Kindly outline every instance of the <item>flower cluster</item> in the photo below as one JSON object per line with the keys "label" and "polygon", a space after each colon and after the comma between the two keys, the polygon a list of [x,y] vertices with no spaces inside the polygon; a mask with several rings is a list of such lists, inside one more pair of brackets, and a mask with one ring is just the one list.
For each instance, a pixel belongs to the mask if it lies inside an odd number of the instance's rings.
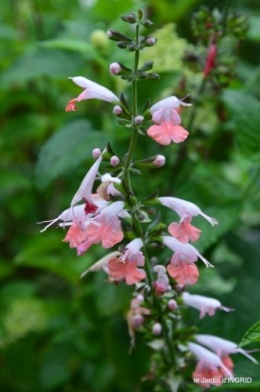
{"label": "flower cluster", "polygon": [[[190,242],[195,243],[201,235],[201,230],[191,224],[193,217],[200,216],[205,219],[213,226],[218,224],[217,220],[207,215],[194,203],[174,197],[166,196],[158,196],[157,192],[139,202],[132,188],[130,177],[131,173],[140,174],[141,167],[160,168],[165,164],[165,156],[157,155],[137,161],[133,161],[133,149],[138,133],[148,136],[161,145],[177,144],[185,141],[190,133],[181,126],[181,109],[192,105],[174,96],[167,97],[150,106],[149,101],[145,106],[143,112],[138,113],[136,101],[130,108],[123,94],[118,97],[110,90],[81,76],[69,78],[76,84],[84,89],[77,98],[71,99],[66,108],[66,112],[76,110],[75,102],[90,99],[100,99],[114,104],[113,114],[117,117],[119,124],[132,129],[131,140],[128,153],[122,158],[112,150],[109,143],[103,151],[100,147],[93,150],[92,155],[96,161],[88,171],[68,208],[46,226],[42,232],[57,221],[59,226],[69,228],[63,241],[68,242],[71,248],[76,248],[78,256],[85,253],[93,244],[101,244],[104,250],[119,245],[118,250],[106,255],[83,273],[82,278],[89,271],[104,270],[108,276],[108,282],[118,283],[123,281],[128,285],[136,285],[127,318],[132,347],[136,330],[143,330],[152,342],[154,335],[164,336],[163,345],[168,347],[169,363],[173,364],[174,351],[179,352],[183,346],[199,360],[193,376],[198,379],[200,385],[207,388],[211,384],[220,385],[223,377],[233,377],[233,365],[228,354],[240,352],[255,361],[246,351],[238,348],[235,343],[209,335],[198,335],[182,333],[182,324],[178,325],[180,340],[175,342],[170,341],[169,324],[173,320],[177,323],[182,316],[182,309],[188,306],[199,310],[201,319],[207,314],[212,317],[217,309],[229,312],[233,310],[223,306],[217,299],[190,294],[186,290],[188,285],[194,285],[200,276],[196,263],[199,259],[208,267],[213,267]],[[149,72],[153,66],[153,62],[148,62],[139,67],[136,55],[134,70],[129,69],[121,63],[113,62],[109,67],[112,75],[118,76],[132,83],[132,87],[136,93],[136,81],[144,79],[156,80],[159,75]],[[149,36],[138,36],[135,40],[114,30],[108,30],[108,37],[116,42],[119,48],[135,52],[155,44],[156,40]],[[167,233],[162,222],[145,227],[145,223],[151,221],[149,216],[157,212],[149,204],[160,205],[173,211],[179,218],[178,222],[171,221]],[[131,13],[122,17],[125,22],[137,24],[137,34],[141,25],[148,28],[152,23],[144,18],[140,11],[137,15]],[[148,251],[153,247],[170,249],[172,258],[162,260],[160,264],[154,256],[149,262]],[[103,175],[99,173],[102,161],[109,162],[108,173]],[[208,61],[208,68],[212,67],[214,62],[213,52]],[[204,378],[214,380],[205,384],[200,381]],[[95,181],[99,182],[97,189],[93,190]]]}

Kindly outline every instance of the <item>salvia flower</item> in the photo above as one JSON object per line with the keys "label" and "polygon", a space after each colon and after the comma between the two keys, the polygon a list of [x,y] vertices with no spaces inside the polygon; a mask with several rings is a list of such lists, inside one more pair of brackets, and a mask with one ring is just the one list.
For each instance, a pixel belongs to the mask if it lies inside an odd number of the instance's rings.
{"label": "salvia flower", "polygon": [[200,208],[193,203],[188,201],[172,197],[159,197],[158,199],[161,203],[163,205],[173,210],[178,214],[180,218],[180,222],[171,224],[168,229],[171,234],[181,242],[186,243],[190,240],[193,242],[197,241],[200,235],[201,231],[195,227],[190,224],[193,216],[200,215],[210,222],[212,226],[218,224],[217,220],[208,216],[202,212]]}
{"label": "salvia flower", "polygon": [[152,119],[156,124],[153,125],[148,129],[147,134],[156,141],[160,144],[164,145],[168,145],[172,142],[177,143],[184,141],[187,137],[189,133],[184,128],[179,125],[181,123],[181,119],[177,111],[181,106],[190,106],[190,104],[185,103],[180,100],[175,96],[171,96],[158,102],[151,107],[150,111],[152,115]]}
{"label": "salvia flower", "polygon": [[189,350],[193,353],[198,360],[199,361],[194,372],[193,372],[192,376],[197,379],[200,386],[204,388],[209,388],[210,385],[221,386],[223,377],[228,377],[232,378],[233,376],[232,372],[230,371],[216,354],[197,344],[189,341],[188,346]]}
{"label": "salvia flower", "polygon": [[126,284],[131,285],[136,283],[144,279],[146,275],[145,271],[139,268],[143,266],[145,261],[143,254],[140,250],[144,244],[141,239],[137,238],[130,242],[126,247],[124,254],[118,258],[112,258],[108,263],[108,267],[111,275],[116,281],[120,280],[124,277]]}
{"label": "salvia flower", "polygon": [[112,156],[110,160],[110,164],[114,167],[118,165],[120,162],[120,161],[119,157],[118,157],[114,155],[115,156]]}
{"label": "salvia flower", "polygon": [[211,316],[213,316],[218,309],[228,312],[235,310],[223,306],[222,305],[219,300],[209,297],[207,297],[199,295],[192,295],[185,291],[182,295],[183,300],[185,304],[194,308],[200,311],[200,318],[203,318],[207,313]]}
{"label": "salvia flower", "polygon": [[87,230],[87,237],[90,242],[94,244],[101,242],[103,248],[109,248],[120,242],[124,236],[121,227],[121,223],[117,215],[123,210],[124,206],[124,202],[120,201],[116,201],[104,209],[97,215],[94,218],[89,224]]}
{"label": "salvia flower", "polygon": [[110,102],[119,102],[119,98],[112,92],[108,89],[84,77],[80,76],[75,76],[77,77],[69,77],[74,83],[83,88],[84,88],[84,90],[78,97],[71,100],[67,106],[65,110],[68,111],[75,111],[76,107],[75,102],[79,102],[85,99],[98,99]]}
{"label": "salvia flower", "polygon": [[196,334],[195,337],[196,341],[201,344],[209,348],[215,352],[221,359],[224,363],[229,354],[235,354],[240,353],[247,357],[248,358],[257,365],[258,363],[255,358],[248,354],[248,351],[245,350],[237,346],[237,344],[233,342],[213,335],[201,334]]}
{"label": "salvia flower", "polygon": [[117,105],[113,108],[113,114],[117,115],[121,114],[123,110],[122,110],[121,106]]}
{"label": "salvia flower", "polygon": [[94,150],[93,148],[92,155],[94,159],[98,159],[100,156],[102,152],[100,148],[95,148]]}

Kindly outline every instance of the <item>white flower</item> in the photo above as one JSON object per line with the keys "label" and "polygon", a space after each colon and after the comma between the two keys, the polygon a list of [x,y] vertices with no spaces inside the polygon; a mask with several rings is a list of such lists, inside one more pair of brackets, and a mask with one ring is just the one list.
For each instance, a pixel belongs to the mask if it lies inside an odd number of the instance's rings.
{"label": "white flower", "polygon": [[258,364],[258,362],[250,355],[249,355],[247,351],[237,346],[237,344],[231,341],[226,340],[222,338],[216,336],[204,334],[196,334],[195,337],[196,341],[201,344],[205,346],[206,346],[212,350],[217,353],[218,356],[223,357],[221,356],[226,356],[229,354],[233,354],[240,353],[244,355],[256,364]]}
{"label": "white flower", "polygon": [[223,310],[227,312],[233,311],[234,310],[223,306],[222,305],[217,299],[212,298],[199,295],[192,295],[185,291],[182,295],[183,300],[185,304],[199,310],[200,312],[200,318],[203,318],[206,314],[207,312],[210,316],[214,315],[216,310],[219,309]]}

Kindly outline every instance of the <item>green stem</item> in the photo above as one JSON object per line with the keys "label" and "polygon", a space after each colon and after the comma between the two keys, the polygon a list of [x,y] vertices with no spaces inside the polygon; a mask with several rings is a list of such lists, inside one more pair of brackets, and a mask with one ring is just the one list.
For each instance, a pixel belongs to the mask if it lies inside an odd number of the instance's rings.
{"label": "green stem", "polygon": [[[153,290],[151,290],[154,305],[156,309],[163,328],[163,332],[165,339],[169,352],[170,362],[162,355],[164,359],[167,366],[173,368],[177,369],[177,362],[174,351],[174,348],[170,338],[169,330],[164,316],[162,307],[158,298]],[[130,142],[126,161],[125,162],[124,173],[124,177],[125,185],[129,192],[133,195],[133,191],[132,189],[129,170],[134,152],[138,133],[137,127],[133,126]],[[148,255],[146,247],[144,246],[145,265],[144,268],[146,272],[148,283],[151,289],[153,284],[153,278]],[[135,78],[132,83],[132,107],[133,121],[137,114],[137,81]],[[138,219],[136,217],[134,212],[132,216],[135,232],[138,238],[143,238],[143,233],[141,225]],[[139,50],[136,50],[135,52],[134,71],[135,76],[138,70],[139,56]],[[139,38],[139,24],[136,27],[136,44],[138,44]]]}

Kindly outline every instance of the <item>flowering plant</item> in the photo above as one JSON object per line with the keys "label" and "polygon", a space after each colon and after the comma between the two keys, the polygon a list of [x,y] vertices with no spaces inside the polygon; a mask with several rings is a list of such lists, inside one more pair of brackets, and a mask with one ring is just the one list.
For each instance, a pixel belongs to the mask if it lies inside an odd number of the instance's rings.
{"label": "flowering plant", "polygon": [[[189,287],[195,285],[199,278],[199,270],[195,262],[201,260],[207,269],[214,267],[190,242],[195,243],[203,233],[191,223],[194,216],[203,217],[212,226],[218,225],[218,221],[204,212],[190,200],[185,200],[168,195],[161,195],[157,189],[152,194],[140,199],[132,184],[131,175],[143,175],[141,168],[157,169],[165,165],[166,161],[164,155],[158,154],[136,161],[135,150],[139,134],[146,137],[149,144],[151,138],[160,145],[167,146],[172,143],[184,143],[191,131],[182,127],[182,110],[193,110],[187,99],[170,96],[162,99],[152,105],[147,101],[141,111],[138,99],[138,83],[144,80],[154,81],[159,79],[159,75],[152,72],[153,60],[139,65],[139,52],[156,44],[156,39],[149,35],[140,35],[140,28],[151,28],[152,22],[144,17],[142,11],[122,16],[123,21],[135,25],[135,37],[133,38],[111,29],[107,34],[109,39],[116,41],[118,47],[134,53],[133,70],[118,62],[113,62],[110,66],[111,73],[131,83],[132,96],[130,101],[122,93],[118,98],[111,90],[81,76],[69,77],[75,84],[84,89],[77,98],[70,99],[65,111],[76,111],[76,103],[86,99],[98,99],[114,104],[113,112],[126,132],[131,131],[128,151],[124,157],[120,157],[109,142],[106,146],[100,146],[93,150],[93,156],[96,160],[83,179],[68,208],[46,226],[43,231],[58,220],[61,228],[69,227],[63,242],[69,242],[70,248],[75,248],[79,256],[85,254],[94,245],[101,244],[104,249],[117,248],[93,264],[89,269],[82,273],[81,279],[90,271],[104,270],[109,284],[125,284],[134,287],[127,317],[130,340],[130,352],[135,348],[135,333],[142,332],[146,342],[154,351],[149,377],[160,380],[158,391],[167,388],[174,392],[182,389],[187,383],[185,370],[191,361],[198,361],[192,376],[202,388],[208,388],[212,385],[219,386],[226,377],[232,378],[234,366],[229,354],[241,353],[255,363],[258,363],[249,353],[232,342],[216,336],[195,333],[195,328],[189,328],[185,325],[183,315],[187,306],[199,310],[199,317],[213,316],[218,309],[227,312],[234,310],[225,306],[217,299],[189,293]],[[217,53],[216,36],[214,36],[204,64],[203,84],[215,66],[215,60]],[[156,207],[165,206],[172,221],[168,228],[157,213]],[[162,255],[157,256],[159,250],[164,248],[171,249],[170,259]],[[107,162],[104,175],[100,174],[102,162]],[[99,185],[94,192],[94,182],[99,180]],[[179,221],[175,223],[174,212],[178,215]]]}

